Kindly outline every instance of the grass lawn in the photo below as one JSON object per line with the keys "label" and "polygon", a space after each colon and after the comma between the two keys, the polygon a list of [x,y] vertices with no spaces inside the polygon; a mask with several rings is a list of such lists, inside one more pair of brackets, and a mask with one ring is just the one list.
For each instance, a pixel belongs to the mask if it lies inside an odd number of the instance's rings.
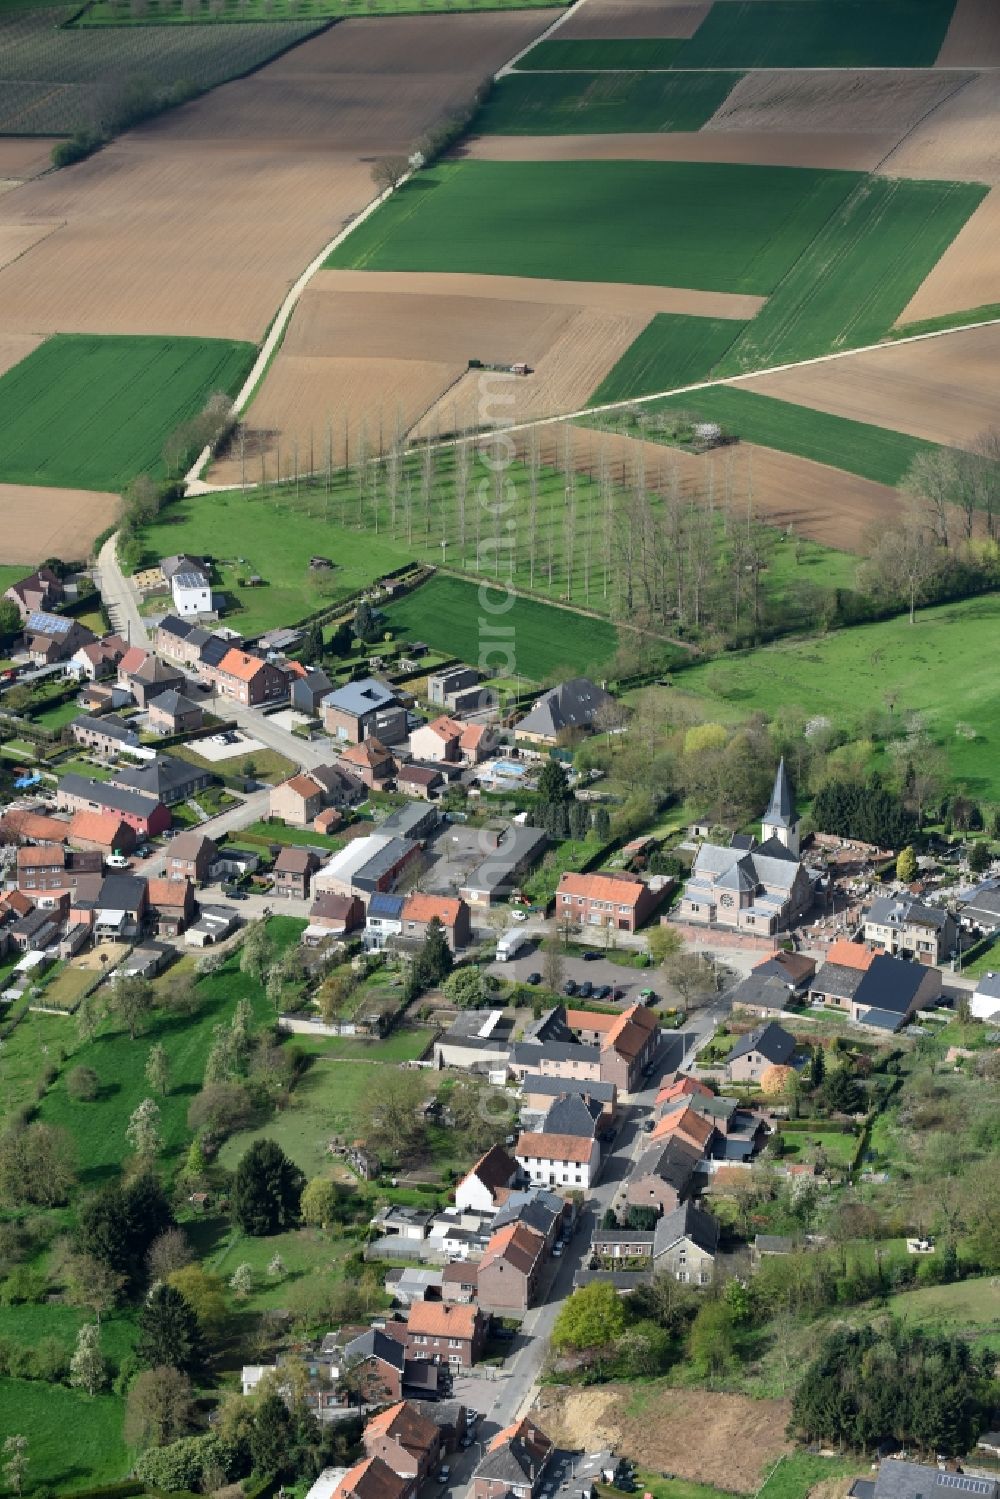
{"label": "grass lawn", "polygon": [[[946,749],[953,777],[972,796],[1000,801],[1000,687],[981,664],[1000,643],[1000,598],[984,597],[919,611],[913,627],[903,617],[806,640],[787,641],[721,662],[695,667],[676,675],[677,687],[727,709],[772,714],[793,703],[812,714],[826,714],[847,729],[858,728],[868,707],[882,704],[888,692],[895,693],[897,713],[923,713],[929,731]],[[972,737],[955,733],[960,723]]]}
{"label": "grass lawn", "polygon": [[[357,1241],[348,1236],[332,1239],[315,1230],[305,1229],[257,1238],[245,1235],[238,1228],[229,1228],[211,1254],[204,1261],[206,1269],[229,1279],[238,1265],[249,1264],[254,1274],[254,1289],[244,1305],[247,1310],[258,1312],[287,1305],[287,1295],[290,1284],[307,1276],[344,1277],[343,1261],[358,1249]],[[287,1271],[280,1280],[268,1274],[268,1266],[276,1254],[280,1255]],[[211,1226],[222,1226],[218,1220],[208,1220]],[[185,1225],[196,1230],[193,1236],[197,1239],[197,1225]]]}
{"label": "grass lawn", "polygon": [[989,190],[974,183],[894,180],[872,176],[862,179],[856,190],[836,205],[807,248],[793,263],[768,301],[717,365],[716,374],[732,374],[876,342],[884,337],[915,292]]}
{"label": "grass lawn", "polygon": [[[936,450],[937,445],[910,435],[825,413],[738,387],[719,386],[651,403],[651,410],[683,410],[698,414],[699,419],[719,423],[725,431],[747,441],[801,456],[889,485],[898,485],[917,454]],[[655,429],[648,434],[655,438]]]}
{"label": "grass lawn", "polygon": [[264,839],[271,843],[283,845],[306,846],[334,850],[343,847],[345,839],[314,832],[308,829],[288,827],[278,821],[258,821],[240,830],[240,836],[245,839],[249,836]]}
{"label": "grass lawn", "polygon": [[870,0],[717,0],[691,39],[680,46],[675,65],[686,68],[714,67],[775,68],[928,67],[934,63],[954,8],[955,0],[879,0],[874,6]]}
{"label": "grass lawn", "polygon": [[332,1136],[354,1132],[359,1104],[373,1089],[377,1090],[382,1063],[327,1060],[318,1059],[297,1084],[286,1107],[263,1126],[231,1136],[219,1153],[220,1165],[233,1170],[253,1140],[263,1138],[274,1139],[310,1178],[326,1173],[332,1160],[325,1147]]}
{"label": "grass lawn", "polygon": [[815,1485],[824,1480],[867,1471],[864,1461],[856,1458],[828,1458],[809,1452],[794,1452],[781,1458],[754,1499],[805,1499]]}
{"label": "grass lawn", "polygon": [[664,38],[646,39],[586,39],[568,40],[555,38],[539,42],[517,65],[520,70],[567,70],[576,71],[669,69],[683,44],[681,40]]}
{"label": "grass lawn", "polygon": [[827,1132],[818,1127],[815,1131],[789,1131],[783,1135],[786,1147],[786,1155],[794,1162],[815,1162],[821,1154],[832,1166],[843,1168],[849,1167],[857,1147],[858,1141],[856,1136],[839,1132]]}
{"label": "grass lawn", "polygon": [[[630,399],[698,382],[709,377],[712,370],[742,332],[746,324],[737,320],[674,314],[657,314],[591,395],[589,404],[596,405]],[[702,399],[700,395],[688,398],[689,405]]]}
{"label": "grass lawn", "polygon": [[124,1400],[112,1395],[89,1396],[58,1384],[2,1378],[0,1382],[0,1435],[19,1433],[29,1436],[28,1490],[44,1484],[63,1493],[85,1485],[102,1484],[125,1477],[131,1460],[122,1438]]}
{"label": "grass lawn", "polygon": [[[35,1347],[43,1339],[54,1339],[68,1352],[72,1353],[80,1326],[95,1320],[92,1311],[56,1304],[20,1304],[3,1308],[2,1321],[3,1337],[23,1346]],[[137,1331],[133,1313],[116,1311],[102,1316],[100,1334],[101,1351],[107,1359],[117,1365],[134,1347]]]}
{"label": "grass lawn", "polygon": [[[68,1017],[28,1012],[0,1047],[0,1097],[3,1101],[3,1113],[9,1116],[33,1101],[36,1085],[44,1068],[49,1062],[57,1063],[61,1048],[71,1049],[75,1043],[75,1026]],[[0,983],[5,982],[11,966],[6,964],[0,975]]]}
{"label": "grass lawn", "polygon": [[45,984],[37,1002],[47,1007],[57,1008],[69,1012],[75,1009],[81,998],[94,981],[94,971],[79,967],[70,962],[63,966],[50,983]]}
{"label": "grass lawn", "polygon": [[188,745],[173,746],[170,753],[200,768],[209,770],[218,775],[229,773],[242,774],[242,767],[247,758],[253,762],[255,779],[274,785],[290,776],[295,769],[294,763],[276,751],[266,748],[252,750],[223,761],[210,761],[204,758]]}
{"label": "grass lawn", "polygon": [[[207,505],[196,499],[173,502],[142,534],[147,561],[184,550],[213,557],[220,588],[237,602],[237,612],[232,621],[242,632],[251,633],[293,622],[364,587],[383,574],[401,566],[411,553],[385,539],[336,526],[337,505],[346,512],[346,500],[330,502],[320,488],[296,502],[292,493],[216,493]],[[311,573],[308,567],[310,555],[333,555],[336,565],[332,575]],[[238,580],[256,573],[264,579],[264,587],[240,588]]]}
{"label": "grass lawn", "polygon": [[161,448],[168,434],[200,409],[209,392],[221,389],[235,394],[255,354],[252,344],[178,337],[61,335],[54,335],[0,379],[0,479],[9,482],[118,491],[142,470],[162,474]]}
{"label": "grass lawn", "polygon": [[1000,955],[997,950],[997,945],[1000,941],[1000,937],[995,937],[984,952],[978,957],[969,962],[963,963],[962,970],[963,975],[979,978],[988,973],[995,972],[1000,965]]}
{"label": "grass lawn", "polygon": [[[552,605],[516,597],[502,616],[488,615],[479,598],[479,588],[469,581],[438,575],[385,610],[391,625],[406,635],[452,651],[459,659],[478,664],[481,652],[493,647],[495,664],[499,664],[499,652],[510,652],[503,664],[506,672],[517,672],[535,681],[564,674],[579,675],[594,671],[613,656],[617,647],[617,631],[609,621],[571,614]],[[490,590],[485,604],[496,606],[499,595]]]}
{"label": "grass lawn", "polygon": [[435,1034],[432,1030],[424,1028],[412,1030],[395,1030],[386,1039],[370,1040],[359,1037],[339,1037],[295,1036],[294,1043],[309,1054],[322,1058],[361,1060],[396,1063],[420,1058]]}
{"label": "grass lawn", "polygon": [[72,699],[30,715],[31,722],[52,730],[61,729],[80,715],[82,710],[76,700]]}
{"label": "grass lawn", "polygon": [[479,273],[652,284],[759,294],[771,293],[860,180],[858,173],[691,162],[492,162],[466,161],[435,166],[405,185],[336,250],[326,264],[340,268]]}
{"label": "grass lawn", "polygon": [[[674,74],[597,71],[593,73],[512,73],[498,80],[490,97],[471,128],[478,134],[525,135],[683,131],[698,131],[723,101],[741,75],[716,72]],[[591,45],[586,43],[563,43],[567,46]]]}
{"label": "grass lawn", "polygon": [[946,1285],[922,1288],[897,1294],[889,1299],[887,1310],[894,1316],[910,1325],[918,1325],[951,1335],[977,1332],[990,1335],[992,1347],[1000,1346],[1000,1298],[995,1277],[985,1276]]}

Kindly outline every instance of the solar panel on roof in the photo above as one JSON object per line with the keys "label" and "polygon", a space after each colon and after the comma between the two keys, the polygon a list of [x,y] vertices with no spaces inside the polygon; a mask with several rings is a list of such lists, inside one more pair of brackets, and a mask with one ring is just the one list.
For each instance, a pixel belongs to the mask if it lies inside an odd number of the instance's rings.
{"label": "solar panel on roof", "polygon": [[36,632],[49,634],[66,633],[70,628],[72,620],[41,611],[31,612],[28,618],[28,629]]}
{"label": "solar panel on roof", "polygon": [[990,1481],[952,1473],[939,1473],[936,1482],[936,1486],[955,1490],[970,1494],[989,1495],[993,1492],[993,1485]]}

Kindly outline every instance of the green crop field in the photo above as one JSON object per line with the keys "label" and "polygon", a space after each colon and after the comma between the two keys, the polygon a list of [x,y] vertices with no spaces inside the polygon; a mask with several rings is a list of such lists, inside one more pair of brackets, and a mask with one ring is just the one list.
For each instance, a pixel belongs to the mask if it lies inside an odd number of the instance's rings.
{"label": "green crop field", "polygon": [[[744,440],[801,456],[889,485],[898,485],[917,454],[935,450],[936,444],[902,433],[840,417],[736,387],[718,386],[649,404],[648,411],[683,410],[695,413],[702,420],[719,423],[727,432]],[[647,434],[655,439],[654,428]]]}
{"label": "green crop field", "polygon": [[408,637],[422,639],[474,665],[480,661],[481,653],[493,645],[492,663],[499,664],[501,651],[510,651],[503,672],[508,676],[518,674],[538,682],[550,677],[595,673],[612,658],[617,647],[617,631],[609,621],[572,614],[551,605],[518,597],[500,614],[487,612],[505,603],[484,577],[483,603],[477,585],[457,578],[437,576],[386,610],[391,624]]}
{"label": "green crop field", "polygon": [[566,4],[569,0],[223,0],[221,7],[208,0],[197,0],[193,6],[184,0],[146,0],[138,9],[132,0],[95,0],[80,16],[78,26],[174,25],[178,26],[269,21],[321,22],[359,16],[475,12],[551,7]]}
{"label": "green crop field", "polygon": [[776,714],[784,706],[796,705],[810,714],[826,715],[847,729],[860,729],[866,711],[892,693],[898,715],[914,711],[924,716],[928,730],[946,750],[954,780],[972,796],[1000,801],[1000,686],[981,664],[992,655],[991,639],[1000,649],[1000,598],[984,597],[919,611],[912,627],[904,616],[807,640],[788,641],[676,674],[675,681],[684,692],[696,694],[723,712]]}
{"label": "green crop field", "polygon": [[703,163],[631,161],[538,163],[465,161],[437,166],[401,188],[333,253],[327,264],[335,268],[460,272],[664,285],[757,294],[771,293],[860,181],[857,173]]}
{"label": "green crop field", "polygon": [[1000,303],[985,305],[955,313],[943,314],[939,316],[902,324],[890,330],[888,336],[894,340],[922,335],[980,323],[1000,321]]}
{"label": "green crop field", "polygon": [[625,400],[698,382],[709,377],[713,368],[737,339],[746,325],[738,320],[700,317],[677,314],[657,314],[591,395],[589,404],[594,405]]}
{"label": "green crop field", "polygon": [[251,344],[180,337],[55,335],[0,378],[0,481],[101,490],[120,490],[140,471],[162,471],[161,449],[168,434],[198,411],[211,391],[236,392],[255,354]]}
{"label": "green crop field", "polygon": [[741,75],[720,72],[664,73],[607,72],[551,74],[511,73],[498,80],[490,97],[473,124],[475,134],[526,135],[690,131],[698,131],[721,104]]}
{"label": "green crop field", "polygon": [[727,374],[804,359],[840,349],[871,344],[883,338],[928,274],[988,191],[979,184],[866,178],[852,195],[841,202],[716,369],[715,374]]}
{"label": "green crop field", "polygon": [[685,68],[779,68],[928,67],[934,63],[953,12],[954,0],[813,0],[717,0],[692,38],[679,47],[674,65]]}
{"label": "green crop field", "polygon": [[95,30],[68,25],[80,7],[9,6],[0,0],[0,134],[68,135],[94,126],[107,99],[108,82],[124,78],[142,78],[158,89],[169,89],[181,83],[200,92],[250,71],[316,32],[325,23],[314,20],[265,21],[241,26],[237,35],[228,28],[192,26],[165,28],[142,25]]}
{"label": "green crop field", "polygon": [[592,39],[568,40],[555,38],[539,42],[516,66],[524,71],[542,71],[665,70],[671,67],[683,42],[675,39]]}
{"label": "green crop field", "polygon": [[0,1437],[20,1433],[29,1437],[27,1492],[43,1487],[59,1493],[123,1478],[129,1467],[129,1455],[122,1438],[124,1399],[110,1395],[89,1395],[52,1382],[0,1378]]}

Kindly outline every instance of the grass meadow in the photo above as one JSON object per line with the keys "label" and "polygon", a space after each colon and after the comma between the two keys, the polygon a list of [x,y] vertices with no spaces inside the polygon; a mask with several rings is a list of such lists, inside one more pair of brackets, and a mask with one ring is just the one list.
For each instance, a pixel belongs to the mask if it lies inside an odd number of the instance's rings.
{"label": "grass meadow", "polygon": [[335,268],[453,272],[662,285],[765,295],[774,290],[859,183],[859,174],[797,168],[736,166],[714,163],[629,161],[544,163],[466,161],[436,166],[402,187],[334,252],[326,264]]}
{"label": "grass meadow", "polygon": [[318,1058],[297,1084],[286,1107],[263,1125],[231,1136],[219,1152],[220,1165],[233,1170],[250,1144],[257,1138],[274,1139],[310,1178],[326,1172],[331,1164],[326,1147],[332,1135],[357,1134],[356,1122],[361,1101],[377,1087],[382,1068],[388,1064],[377,1061],[361,1061]]}
{"label": "grass meadow", "polygon": [[43,1486],[62,1494],[85,1486],[119,1480],[128,1469],[129,1455],[122,1438],[124,1400],[109,1394],[89,1396],[83,1392],[47,1382],[0,1378],[0,1437],[15,1433],[29,1436],[29,1466],[26,1491]]}
{"label": "grass meadow", "polygon": [[721,104],[741,75],[718,72],[682,73],[596,71],[592,73],[511,73],[498,80],[486,104],[473,123],[474,134],[526,135],[691,131],[699,130]]}
{"label": "grass meadow", "polygon": [[874,343],[884,337],[920,285],[984,197],[988,188],[979,184],[885,179],[873,176],[863,179],[854,192],[839,203],[802,255],[792,265],[768,301],[720,361],[715,374],[733,374]]}
{"label": "grass meadow", "polygon": [[692,38],[679,46],[674,65],[685,68],[928,67],[934,63],[955,7],[953,0],[840,0],[717,0]]}
{"label": "grass meadow", "polygon": [[[390,624],[410,638],[418,638],[474,664],[492,640],[499,642],[497,650],[510,649],[515,661],[504,665],[505,676],[516,673],[537,681],[560,675],[592,674],[612,659],[618,645],[616,629],[611,621],[570,614],[533,599],[515,598],[510,604],[489,587],[489,578],[484,578],[485,607],[480,598],[480,586],[461,579],[438,575],[387,609]],[[488,613],[499,599],[505,604],[502,615]],[[492,636],[484,632],[492,629],[499,632]]]}
{"label": "grass meadow", "polygon": [[1000,802],[1000,685],[982,665],[1000,645],[1000,597],[981,597],[919,611],[912,627],[905,616],[805,640],[786,641],[726,660],[695,667],[676,674],[676,686],[727,715],[759,711],[772,715],[793,704],[810,714],[826,715],[849,730],[861,728],[867,711],[883,706],[887,694],[894,694],[895,713],[920,712],[929,732],[946,751],[954,782],[975,797]]}
{"label": "grass meadow", "polygon": [[742,440],[787,452],[889,485],[898,485],[917,454],[936,449],[936,444],[903,433],[844,418],[737,387],[717,386],[668,398],[645,407],[650,413],[671,410],[695,412],[700,419],[716,423]]}
{"label": "grass meadow", "polygon": [[235,394],[254,356],[252,344],[178,337],[62,335],[53,336],[0,378],[0,482],[115,491],[123,488],[139,472],[163,473],[161,450],[168,435],[201,408],[209,394],[218,389]]}
{"label": "grass meadow", "polygon": [[738,320],[674,314],[657,314],[592,394],[590,404],[595,405],[625,400],[705,380],[747,326]]}

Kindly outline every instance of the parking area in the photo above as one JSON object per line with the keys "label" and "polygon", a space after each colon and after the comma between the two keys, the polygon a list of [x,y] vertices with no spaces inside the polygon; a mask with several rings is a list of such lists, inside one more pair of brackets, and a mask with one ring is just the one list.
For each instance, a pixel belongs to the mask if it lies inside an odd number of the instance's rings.
{"label": "parking area", "polygon": [[454,894],[464,884],[467,874],[487,857],[495,837],[487,830],[451,822],[442,825],[428,845],[427,852],[429,867],[423,879],[423,888],[432,894]]}
{"label": "parking area", "polygon": [[[560,954],[562,982],[572,979],[576,984],[589,983],[595,988],[605,986],[618,991],[618,1000],[624,1005],[635,1003],[643,989],[652,988],[662,995],[662,986],[658,988],[656,971],[618,965],[601,956],[589,960],[577,955]],[[490,965],[490,971],[509,979],[525,981],[530,973],[545,971],[545,955],[541,950],[541,938],[533,933],[531,949],[512,960]]]}
{"label": "parking area", "polygon": [[228,730],[218,734],[189,741],[184,747],[192,750],[203,759],[215,763],[265,749],[262,742],[238,730]]}

